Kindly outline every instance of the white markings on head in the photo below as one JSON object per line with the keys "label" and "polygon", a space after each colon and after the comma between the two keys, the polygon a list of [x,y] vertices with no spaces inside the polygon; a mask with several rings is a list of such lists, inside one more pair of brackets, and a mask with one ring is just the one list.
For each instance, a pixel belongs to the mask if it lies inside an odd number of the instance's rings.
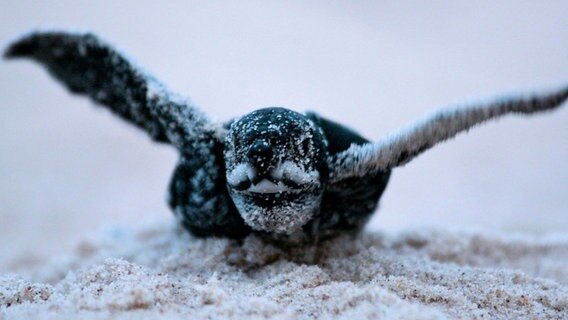
{"label": "white markings on head", "polygon": [[284,179],[288,179],[298,184],[315,183],[319,180],[319,173],[317,170],[307,171],[303,169],[297,164],[291,161],[285,161],[277,167],[273,172],[273,177],[279,180]]}
{"label": "white markings on head", "polygon": [[245,163],[241,163],[236,166],[231,172],[227,174],[227,182],[231,185],[235,186],[244,181],[248,180],[252,180],[255,174],[255,169],[249,164]]}
{"label": "white markings on head", "polygon": [[[315,187],[319,186],[319,172],[316,170],[306,171],[297,164],[291,161],[285,161],[275,167],[269,174],[269,179],[264,178],[256,183],[250,183],[247,189],[241,191],[257,193],[279,193],[297,191],[304,189],[304,187]],[[248,181],[253,181],[257,173],[252,165],[245,163],[240,163],[232,170],[227,175],[227,181],[230,186],[236,187]]]}
{"label": "white markings on head", "polygon": [[289,187],[285,185],[280,181],[276,183],[273,182],[266,179],[262,180],[256,184],[250,186],[246,191],[256,193],[270,194],[271,193],[279,193],[291,191],[294,190]]}

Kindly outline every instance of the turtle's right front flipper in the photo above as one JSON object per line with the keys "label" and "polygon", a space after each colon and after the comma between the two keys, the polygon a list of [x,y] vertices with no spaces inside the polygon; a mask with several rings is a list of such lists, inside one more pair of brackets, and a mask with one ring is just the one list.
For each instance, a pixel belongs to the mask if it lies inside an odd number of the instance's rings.
{"label": "turtle's right front flipper", "polygon": [[4,53],[5,58],[30,58],[44,65],[51,74],[65,85],[71,92],[88,96],[97,103],[107,106],[111,111],[127,121],[146,131],[155,140],[161,142],[170,142],[181,150],[191,151],[197,139],[205,133],[212,134],[212,126],[206,116],[187,101],[167,91],[159,82],[139,68],[109,45],[90,33],[35,32],[26,35],[11,44]]}
{"label": "turtle's right front flipper", "polygon": [[88,96],[97,103],[108,107],[114,114],[144,130],[156,141],[170,143],[179,149],[181,158],[170,185],[170,205],[185,227],[197,235],[242,237],[248,232],[230,199],[225,186],[224,164],[222,154],[223,143],[221,130],[187,100],[167,90],[164,86],[110,46],[91,34],[73,34],[61,32],[36,32],[27,35],[12,43],[5,52],[5,58],[30,58],[44,65],[51,74],[60,81],[73,93]]}

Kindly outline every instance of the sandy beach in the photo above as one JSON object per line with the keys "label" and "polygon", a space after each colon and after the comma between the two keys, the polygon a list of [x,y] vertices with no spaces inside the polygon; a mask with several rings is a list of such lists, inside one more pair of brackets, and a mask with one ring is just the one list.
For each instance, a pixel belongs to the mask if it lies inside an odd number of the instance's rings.
{"label": "sandy beach", "polygon": [[296,319],[336,318],[348,319],[568,319],[568,238],[561,236],[508,236],[467,231],[451,231],[420,229],[396,233],[366,232],[356,237],[342,237],[313,246],[284,250],[265,243],[252,235],[240,243],[223,239],[197,239],[169,223],[153,223],[130,228],[115,228],[79,243],[73,253],[40,261],[12,261],[17,273],[0,275],[0,319],[213,319],[217,318]]}
{"label": "sandy beach", "polygon": [[[568,147],[568,104],[557,112],[529,119],[513,117],[476,129],[428,153],[395,172],[366,231],[355,238],[346,236],[316,245],[284,251],[251,236],[241,243],[222,239],[196,239],[175,225],[165,195],[179,154],[173,147],[151,143],[146,134],[85,99],[70,94],[39,66],[28,61],[1,61],[0,66],[0,291],[0,320],[48,319],[568,319]],[[191,98],[201,110],[222,122],[263,107],[282,106],[299,112],[312,111],[352,128],[374,142],[440,109],[511,93],[539,91],[566,84],[568,41],[559,41],[568,34],[568,1],[529,2],[509,1],[384,2],[322,1],[190,1],[175,3],[133,1],[105,2],[5,0],[0,11],[0,49],[24,33],[37,28],[93,32],[117,47],[176,92]]]}

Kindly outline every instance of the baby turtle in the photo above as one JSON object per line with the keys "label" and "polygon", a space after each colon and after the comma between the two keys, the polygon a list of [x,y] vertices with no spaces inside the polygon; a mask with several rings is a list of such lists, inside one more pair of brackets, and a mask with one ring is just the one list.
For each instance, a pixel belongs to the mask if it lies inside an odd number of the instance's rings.
{"label": "baby turtle", "polygon": [[510,113],[531,114],[554,109],[568,99],[568,87],[548,93],[524,97],[507,97],[484,103],[440,111],[407,128],[376,142],[370,142],[351,129],[313,113],[303,114],[279,107],[261,109],[222,124],[215,123],[187,100],[169,91],[163,85],[109,45],[91,33],[33,32],[12,43],[5,52],[5,58],[30,58],[42,64],[73,93],[86,95],[99,104],[106,106],[115,114],[147,132],[154,141],[174,145],[179,151],[180,157],[169,187],[169,205],[183,226],[196,236],[205,237],[210,236],[240,238],[252,232],[281,244],[295,244],[309,242],[343,233],[361,230],[376,208],[393,168],[404,165],[429,148],[481,123]]}

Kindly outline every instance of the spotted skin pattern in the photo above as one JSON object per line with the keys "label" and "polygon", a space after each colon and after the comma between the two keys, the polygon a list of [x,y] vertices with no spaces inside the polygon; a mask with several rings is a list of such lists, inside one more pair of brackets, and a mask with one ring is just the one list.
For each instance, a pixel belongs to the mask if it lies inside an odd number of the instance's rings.
{"label": "spotted skin pattern", "polygon": [[530,114],[556,109],[568,98],[568,86],[546,94],[527,96],[518,95],[440,111],[405,129],[390,135],[374,144],[351,129],[311,112],[302,114],[280,107],[264,108],[222,124],[212,121],[188,100],[172,92],[125,56],[93,34],[48,31],[30,33],[13,42],[4,53],[4,58],[29,58],[45,66],[48,72],[75,94],[86,95],[124,120],[147,132],[154,141],[169,144],[178,149],[180,156],[169,186],[169,204],[176,217],[184,227],[196,236],[242,238],[252,232],[279,245],[296,245],[361,230],[376,208],[389,180],[392,169],[403,165],[433,146],[486,121],[511,113]]}

